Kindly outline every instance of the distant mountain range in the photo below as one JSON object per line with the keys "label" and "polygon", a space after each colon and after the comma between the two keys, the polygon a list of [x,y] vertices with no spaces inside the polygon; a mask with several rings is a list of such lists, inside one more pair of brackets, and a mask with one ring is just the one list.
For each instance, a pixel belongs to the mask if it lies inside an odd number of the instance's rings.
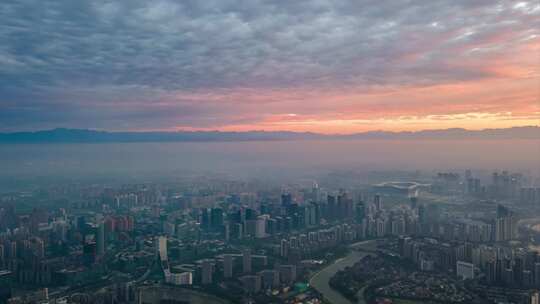
{"label": "distant mountain range", "polygon": [[344,140],[367,139],[394,140],[411,140],[418,139],[441,140],[472,139],[476,140],[491,139],[540,139],[540,126],[526,126],[500,129],[469,130],[458,128],[409,132],[372,131],[367,132],[343,135],[338,134],[332,135],[304,132],[272,132],[260,131],[238,132],[203,131],[153,132],[112,132],[81,129],[69,129],[61,128],[31,132],[0,133],[0,143],[95,143],[118,142],[201,142],[224,141],[255,141],[290,140]]}

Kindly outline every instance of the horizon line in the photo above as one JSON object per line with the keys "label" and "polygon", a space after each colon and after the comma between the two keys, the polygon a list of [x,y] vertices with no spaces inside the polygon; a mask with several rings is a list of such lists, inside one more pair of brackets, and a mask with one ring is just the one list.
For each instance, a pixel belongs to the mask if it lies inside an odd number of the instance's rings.
{"label": "horizon line", "polygon": [[15,134],[48,132],[60,130],[75,131],[84,131],[108,133],[137,133],[141,134],[146,133],[167,133],[171,134],[180,133],[236,133],[240,134],[257,133],[283,133],[304,134],[308,134],[330,136],[343,136],[376,133],[407,134],[411,134],[424,132],[445,131],[458,130],[468,132],[494,131],[529,128],[540,128],[540,124],[536,125],[530,125],[514,126],[503,128],[489,128],[473,129],[458,127],[435,129],[401,130],[388,130],[380,129],[370,130],[348,133],[325,133],[310,131],[280,130],[264,130],[266,129],[241,130],[235,131],[235,130],[205,129],[188,129],[166,130],[112,130],[85,128],[57,127],[44,129],[20,131],[0,131],[0,134],[4,135]]}

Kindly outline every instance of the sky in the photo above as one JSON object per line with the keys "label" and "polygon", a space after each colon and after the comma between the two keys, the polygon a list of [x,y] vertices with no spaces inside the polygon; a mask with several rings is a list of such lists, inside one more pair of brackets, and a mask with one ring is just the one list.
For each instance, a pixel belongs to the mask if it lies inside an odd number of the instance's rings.
{"label": "sky", "polygon": [[272,130],[307,131],[325,133],[351,133],[372,130],[413,130],[461,127],[470,129],[499,128],[540,124],[540,3],[536,1],[458,0],[419,1],[371,0],[340,1],[333,0],[293,1],[225,0],[145,1],[4,0],[0,6],[0,132],[48,129],[57,127],[139,131],[156,130],[221,130],[225,131]]}

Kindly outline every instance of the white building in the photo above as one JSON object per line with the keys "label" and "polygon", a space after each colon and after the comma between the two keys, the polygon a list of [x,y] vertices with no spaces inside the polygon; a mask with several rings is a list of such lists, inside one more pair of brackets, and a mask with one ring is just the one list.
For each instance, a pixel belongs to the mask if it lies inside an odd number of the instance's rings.
{"label": "white building", "polygon": [[159,236],[158,238],[157,236],[157,247],[156,245],[157,252],[161,261],[165,261],[168,260],[167,251],[167,237],[163,236]]}
{"label": "white building", "polygon": [[173,273],[167,271],[165,274],[166,274],[166,282],[175,285],[192,285],[193,283],[193,275],[191,272]]}
{"label": "white building", "polygon": [[474,279],[474,265],[471,263],[466,262],[462,261],[458,261],[456,264],[456,271],[457,277],[458,277],[465,280],[466,279]]}

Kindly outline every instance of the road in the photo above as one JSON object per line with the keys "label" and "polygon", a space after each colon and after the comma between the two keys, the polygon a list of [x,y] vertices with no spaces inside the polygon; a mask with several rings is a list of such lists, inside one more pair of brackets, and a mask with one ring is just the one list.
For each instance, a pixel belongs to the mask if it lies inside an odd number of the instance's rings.
{"label": "road", "polygon": [[[343,258],[339,259],[322,269],[311,278],[310,283],[311,286],[322,294],[325,299],[332,304],[355,304],[333,289],[329,285],[329,281],[332,276],[339,271],[345,268],[353,265],[364,257],[370,254],[369,252],[363,252],[355,250],[352,250],[348,255]],[[376,246],[376,240],[369,240],[350,245],[351,248],[358,249],[374,250]],[[362,304],[365,303],[361,297],[358,303]]]}

